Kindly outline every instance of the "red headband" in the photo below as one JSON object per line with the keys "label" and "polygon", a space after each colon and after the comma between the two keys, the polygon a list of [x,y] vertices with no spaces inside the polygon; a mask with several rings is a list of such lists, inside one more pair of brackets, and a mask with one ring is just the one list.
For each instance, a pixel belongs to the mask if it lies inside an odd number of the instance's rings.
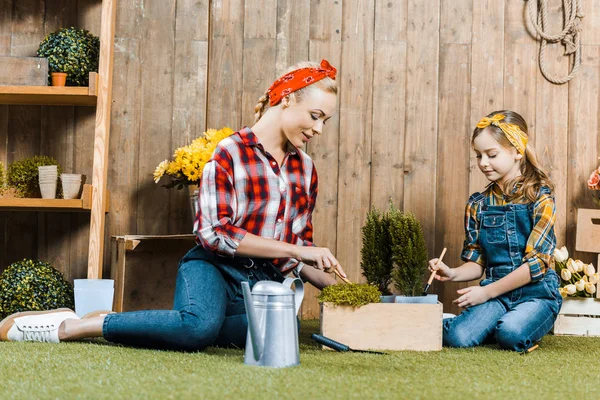
{"label": "red headband", "polygon": [[323,59],[320,64],[320,68],[301,68],[290,72],[277,79],[270,87],[267,92],[270,100],[270,106],[276,105],[282,98],[291,93],[318,81],[326,77],[329,77],[334,80],[337,72],[336,68],[330,65],[329,62]]}

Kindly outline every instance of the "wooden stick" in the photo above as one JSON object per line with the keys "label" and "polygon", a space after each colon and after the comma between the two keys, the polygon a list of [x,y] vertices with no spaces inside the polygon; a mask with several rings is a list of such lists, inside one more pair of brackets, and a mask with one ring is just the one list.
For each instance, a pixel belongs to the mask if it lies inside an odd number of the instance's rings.
{"label": "wooden stick", "polygon": [[[436,263],[436,267],[441,263],[444,256],[446,252],[447,248],[443,248],[442,252]],[[431,274],[429,279],[427,285],[431,285],[432,282],[437,272],[437,270],[433,270]]]}
{"label": "wooden stick", "polygon": [[334,273],[339,277],[340,277],[341,280],[348,284],[352,284],[353,283],[346,278],[341,275],[337,269],[334,269]]}

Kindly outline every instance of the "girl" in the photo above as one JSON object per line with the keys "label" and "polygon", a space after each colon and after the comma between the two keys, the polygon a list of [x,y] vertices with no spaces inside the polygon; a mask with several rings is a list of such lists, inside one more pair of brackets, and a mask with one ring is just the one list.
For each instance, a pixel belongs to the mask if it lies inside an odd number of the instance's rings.
{"label": "girl", "polygon": [[325,271],[335,269],[345,278],[345,273],[329,249],[316,247],[312,242],[312,216],[317,194],[317,176],[312,159],[299,148],[316,135],[320,135],[326,122],[335,110],[337,98],[336,69],[324,60],[319,64],[306,62],[294,66],[291,71],[274,82],[256,106],[255,125],[251,128],[245,128],[220,142],[211,159],[204,168],[201,183],[200,208],[194,227],[199,245],[185,255],[179,265],[173,310],[137,311],[79,319],[70,309],[41,312],[13,314],[0,323],[0,339],[12,341],[38,341],[55,342],[102,336],[111,342],[160,349],[200,350],[212,344],[244,347],[247,324],[240,282],[248,281],[252,287],[259,280],[283,280],[283,275],[294,271],[320,289],[337,282]]}
{"label": "girl", "polygon": [[437,270],[437,279],[441,281],[469,281],[480,278],[485,271],[486,276],[479,286],[471,286],[457,291],[460,296],[453,302],[465,310],[457,317],[444,320],[444,345],[452,347],[469,347],[496,341],[502,348],[518,351],[525,351],[552,329],[563,299],[558,291],[559,279],[554,270],[549,268],[556,240],[554,231],[555,207],[553,192],[554,185],[541,169],[531,148],[528,144],[527,125],[523,118],[515,112],[504,110],[491,113],[480,121],[473,132],[472,145],[477,155],[479,168],[491,182],[483,193],[474,193],[468,200],[465,218],[466,239],[461,257],[466,263],[456,268],[450,268],[443,263],[436,267],[437,259],[430,260],[430,270]]}

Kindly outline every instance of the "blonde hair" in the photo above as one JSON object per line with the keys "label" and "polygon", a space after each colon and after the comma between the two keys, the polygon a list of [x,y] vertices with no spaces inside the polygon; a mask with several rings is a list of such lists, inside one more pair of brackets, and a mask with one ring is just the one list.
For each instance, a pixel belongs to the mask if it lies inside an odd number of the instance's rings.
{"label": "blonde hair", "polygon": [[[329,93],[337,94],[338,90],[337,82],[329,77],[326,77],[318,81],[305,87],[291,93],[289,96],[294,96],[296,101],[301,102],[304,96],[311,90],[319,89]],[[269,97],[266,91],[259,99],[255,107],[255,114],[254,123],[256,123],[264,114],[269,107]],[[320,64],[315,62],[304,61],[295,64],[287,69],[285,73],[286,73],[303,68],[320,68]]]}
{"label": "blonde hair", "polygon": [[[554,184],[545,172],[543,171],[531,146],[528,144],[520,164],[520,169],[521,175],[506,182],[505,183],[503,190],[507,195],[509,201],[514,202],[535,202],[539,196],[541,187],[546,186],[553,192],[555,188]],[[504,147],[510,149],[514,149],[514,147],[500,128],[491,124],[486,128],[475,128],[472,135],[471,144],[473,146],[475,138],[485,129],[489,128],[493,138]],[[523,117],[514,111],[506,110],[491,112],[487,117],[490,118],[498,114],[502,114],[506,117],[501,121],[511,124],[517,125],[524,133],[528,135],[528,131],[527,124]],[[511,191],[520,183],[514,193]]]}

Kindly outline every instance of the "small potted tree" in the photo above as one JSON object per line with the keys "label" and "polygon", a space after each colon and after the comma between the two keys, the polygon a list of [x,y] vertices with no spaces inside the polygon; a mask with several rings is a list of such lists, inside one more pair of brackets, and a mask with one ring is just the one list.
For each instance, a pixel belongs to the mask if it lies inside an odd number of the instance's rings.
{"label": "small potted tree", "polygon": [[363,275],[369,284],[376,286],[383,295],[381,299],[384,302],[394,302],[395,296],[391,294],[389,288],[392,278],[391,276],[393,267],[391,239],[389,233],[389,221],[388,214],[381,212],[378,208],[374,208],[367,213],[366,221],[362,229],[361,267]]}
{"label": "small potted tree", "polygon": [[437,303],[437,295],[421,296],[423,288],[423,277],[427,272],[428,255],[421,224],[412,213],[405,213],[392,206],[389,212],[389,232],[391,243],[391,250],[394,268],[391,274],[395,287],[403,296],[396,296],[396,302],[411,303]]}
{"label": "small potted tree", "polygon": [[89,86],[89,72],[98,72],[100,45],[99,38],[95,36],[86,30],[71,28],[64,28],[50,34],[41,42],[37,53],[39,57],[43,57],[48,59],[50,75],[50,81],[53,86]]}

